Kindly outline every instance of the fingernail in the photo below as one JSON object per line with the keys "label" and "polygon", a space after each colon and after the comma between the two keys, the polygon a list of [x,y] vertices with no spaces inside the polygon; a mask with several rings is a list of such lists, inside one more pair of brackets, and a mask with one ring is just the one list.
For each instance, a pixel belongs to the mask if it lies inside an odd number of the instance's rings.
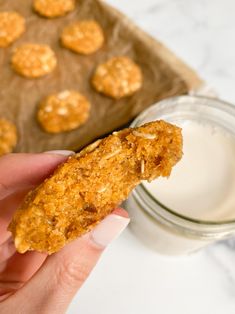
{"label": "fingernail", "polygon": [[75,152],[68,150],[54,150],[50,151],[47,151],[43,153],[50,154],[54,154],[66,156],[70,156],[75,155]]}
{"label": "fingernail", "polygon": [[130,219],[128,218],[113,214],[107,216],[91,233],[90,235],[92,240],[98,245],[102,247],[106,247],[107,246],[122,233],[125,228],[126,228],[130,221]]}

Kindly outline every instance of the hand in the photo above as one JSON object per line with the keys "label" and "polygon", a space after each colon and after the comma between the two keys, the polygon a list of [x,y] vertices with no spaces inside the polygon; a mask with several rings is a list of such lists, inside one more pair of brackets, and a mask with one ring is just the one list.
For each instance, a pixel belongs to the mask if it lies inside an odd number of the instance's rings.
{"label": "hand", "polygon": [[73,297],[85,281],[107,245],[122,232],[129,222],[128,214],[122,209],[116,209],[112,214],[107,217],[90,233],[70,243],[59,252],[50,256],[36,252],[29,252],[22,255],[16,252],[10,232],[7,231],[7,227],[11,219],[12,215],[23,199],[26,193],[45,179],[61,163],[65,161],[68,155],[68,151],[62,152],[47,153],[41,154],[12,154],[4,156],[0,158],[0,313],[8,314],[17,313],[38,313],[42,314],[47,313],[54,313],[59,314],[65,312]]}

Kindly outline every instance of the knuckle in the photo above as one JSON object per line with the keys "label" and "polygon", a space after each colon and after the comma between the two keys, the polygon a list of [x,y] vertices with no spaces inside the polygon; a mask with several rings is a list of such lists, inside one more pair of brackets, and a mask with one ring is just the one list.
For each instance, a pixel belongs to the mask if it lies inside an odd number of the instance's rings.
{"label": "knuckle", "polygon": [[2,182],[0,182],[0,200],[8,196],[10,192],[9,188]]}
{"label": "knuckle", "polygon": [[89,273],[89,267],[83,263],[82,263],[78,260],[69,260],[65,259],[58,265],[57,269],[56,276],[59,286],[60,285],[67,287],[72,287],[81,285],[86,279],[88,277]]}

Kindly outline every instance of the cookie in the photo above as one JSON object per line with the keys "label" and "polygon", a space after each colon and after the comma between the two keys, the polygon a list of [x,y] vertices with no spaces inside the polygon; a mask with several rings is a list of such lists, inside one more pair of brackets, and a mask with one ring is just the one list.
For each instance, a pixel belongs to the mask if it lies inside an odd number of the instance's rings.
{"label": "cookie", "polygon": [[10,11],[8,12],[0,12],[0,47],[3,48],[7,47],[20,37],[25,31],[25,18],[16,12]]}
{"label": "cookie", "polygon": [[0,156],[12,152],[17,142],[17,131],[15,125],[6,119],[0,118]]}
{"label": "cookie", "polygon": [[57,60],[54,51],[50,47],[46,45],[34,44],[29,43],[19,46],[14,52],[12,58],[12,66],[15,71],[19,74],[27,78],[36,78],[44,76],[52,72],[55,68],[57,64]]}
{"label": "cookie", "polygon": [[13,235],[17,251],[21,253],[31,250],[35,250],[51,254],[59,250],[67,243],[88,232],[117,207],[142,180],[152,180],[160,176],[169,177],[173,166],[180,160],[182,153],[182,142],[181,129],[163,121],[155,121],[133,129],[124,129],[92,144],[76,155],[69,158],[67,162],[58,167],[54,174],[26,196],[25,200],[15,214],[9,228]]}
{"label": "cookie", "polygon": [[50,95],[41,102],[37,115],[37,118],[41,126],[46,132],[51,133],[58,133],[68,131],[70,131],[79,127],[86,122],[89,116],[90,108],[90,104],[86,97],[75,91],[66,90],[57,94]]}
{"label": "cookie", "polygon": [[111,97],[115,99],[119,99],[123,97],[129,96],[133,94],[141,88],[142,84],[142,72],[139,66],[133,62],[130,58],[123,56],[118,57],[114,57],[109,60],[105,63],[99,65],[96,70],[93,76],[92,80],[92,84],[95,89],[99,92]]}
{"label": "cookie", "polygon": [[86,55],[91,54],[95,52],[101,48],[104,42],[104,36],[103,31],[99,24],[95,21],[91,20],[83,20],[72,24],[65,27],[62,33],[61,38],[62,45],[67,48],[77,53]]}
{"label": "cookie", "polygon": [[63,16],[68,13],[74,10],[75,8],[75,0],[34,0],[34,10],[41,15],[48,18],[53,18]]}

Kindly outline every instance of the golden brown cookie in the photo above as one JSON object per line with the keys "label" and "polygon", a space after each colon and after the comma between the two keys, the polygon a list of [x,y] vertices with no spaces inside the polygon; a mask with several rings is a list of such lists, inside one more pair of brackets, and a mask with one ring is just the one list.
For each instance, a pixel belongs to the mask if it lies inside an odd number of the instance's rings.
{"label": "golden brown cookie", "polygon": [[89,116],[90,108],[90,104],[86,97],[75,91],[64,90],[66,91],[55,94],[49,96],[41,102],[37,115],[38,120],[43,129],[47,132],[52,133],[58,133],[68,131],[75,129],[79,127],[86,122]]}
{"label": "golden brown cookie", "polygon": [[15,71],[21,75],[27,78],[36,78],[44,76],[50,73],[56,68],[57,62],[56,56],[54,52],[50,47],[46,45],[34,44],[29,43],[19,46],[14,52],[12,58],[12,66]]}
{"label": "golden brown cookie", "polygon": [[63,16],[68,13],[74,10],[75,8],[75,0],[34,0],[34,10],[41,15],[48,18],[53,18]]}
{"label": "golden brown cookie", "polygon": [[130,58],[123,56],[118,57],[114,57],[109,60],[105,63],[101,64],[98,66],[92,79],[92,83],[95,89],[99,92],[116,99],[131,95],[141,88],[142,84],[142,72],[139,66],[133,62]]}
{"label": "golden brown cookie", "polygon": [[6,119],[0,118],[0,156],[12,152],[17,142],[17,131],[15,125]]}
{"label": "golden brown cookie", "polygon": [[111,135],[90,145],[78,154],[69,158],[67,162],[57,168],[54,174],[26,196],[24,202],[16,212],[9,228],[13,235],[16,247],[19,252],[23,253],[29,250],[35,250],[51,254],[59,250],[67,243],[89,231],[124,200],[128,197],[131,190],[143,180],[152,180],[160,176],[169,176],[173,167],[180,159],[182,155],[182,142],[181,129],[163,121],[155,121],[133,129],[125,129],[119,132],[115,132]]}
{"label": "golden brown cookie", "polygon": [[25,31],[25,18],[16,12],[10,11],[6,11],[8,12],[0,12],[0,47],[3,48],[8,46],[11,44],[21,36]]}
{"label": "golden brown cookie", "polygon": [[75,52],[86,55],[91,54],[95,52],[101,48],[104,42],[104,36],[103,31],[99,24],[95,21],[91,20],[82,20],[67,26],[62,32],[61,39],[63,46]]}

